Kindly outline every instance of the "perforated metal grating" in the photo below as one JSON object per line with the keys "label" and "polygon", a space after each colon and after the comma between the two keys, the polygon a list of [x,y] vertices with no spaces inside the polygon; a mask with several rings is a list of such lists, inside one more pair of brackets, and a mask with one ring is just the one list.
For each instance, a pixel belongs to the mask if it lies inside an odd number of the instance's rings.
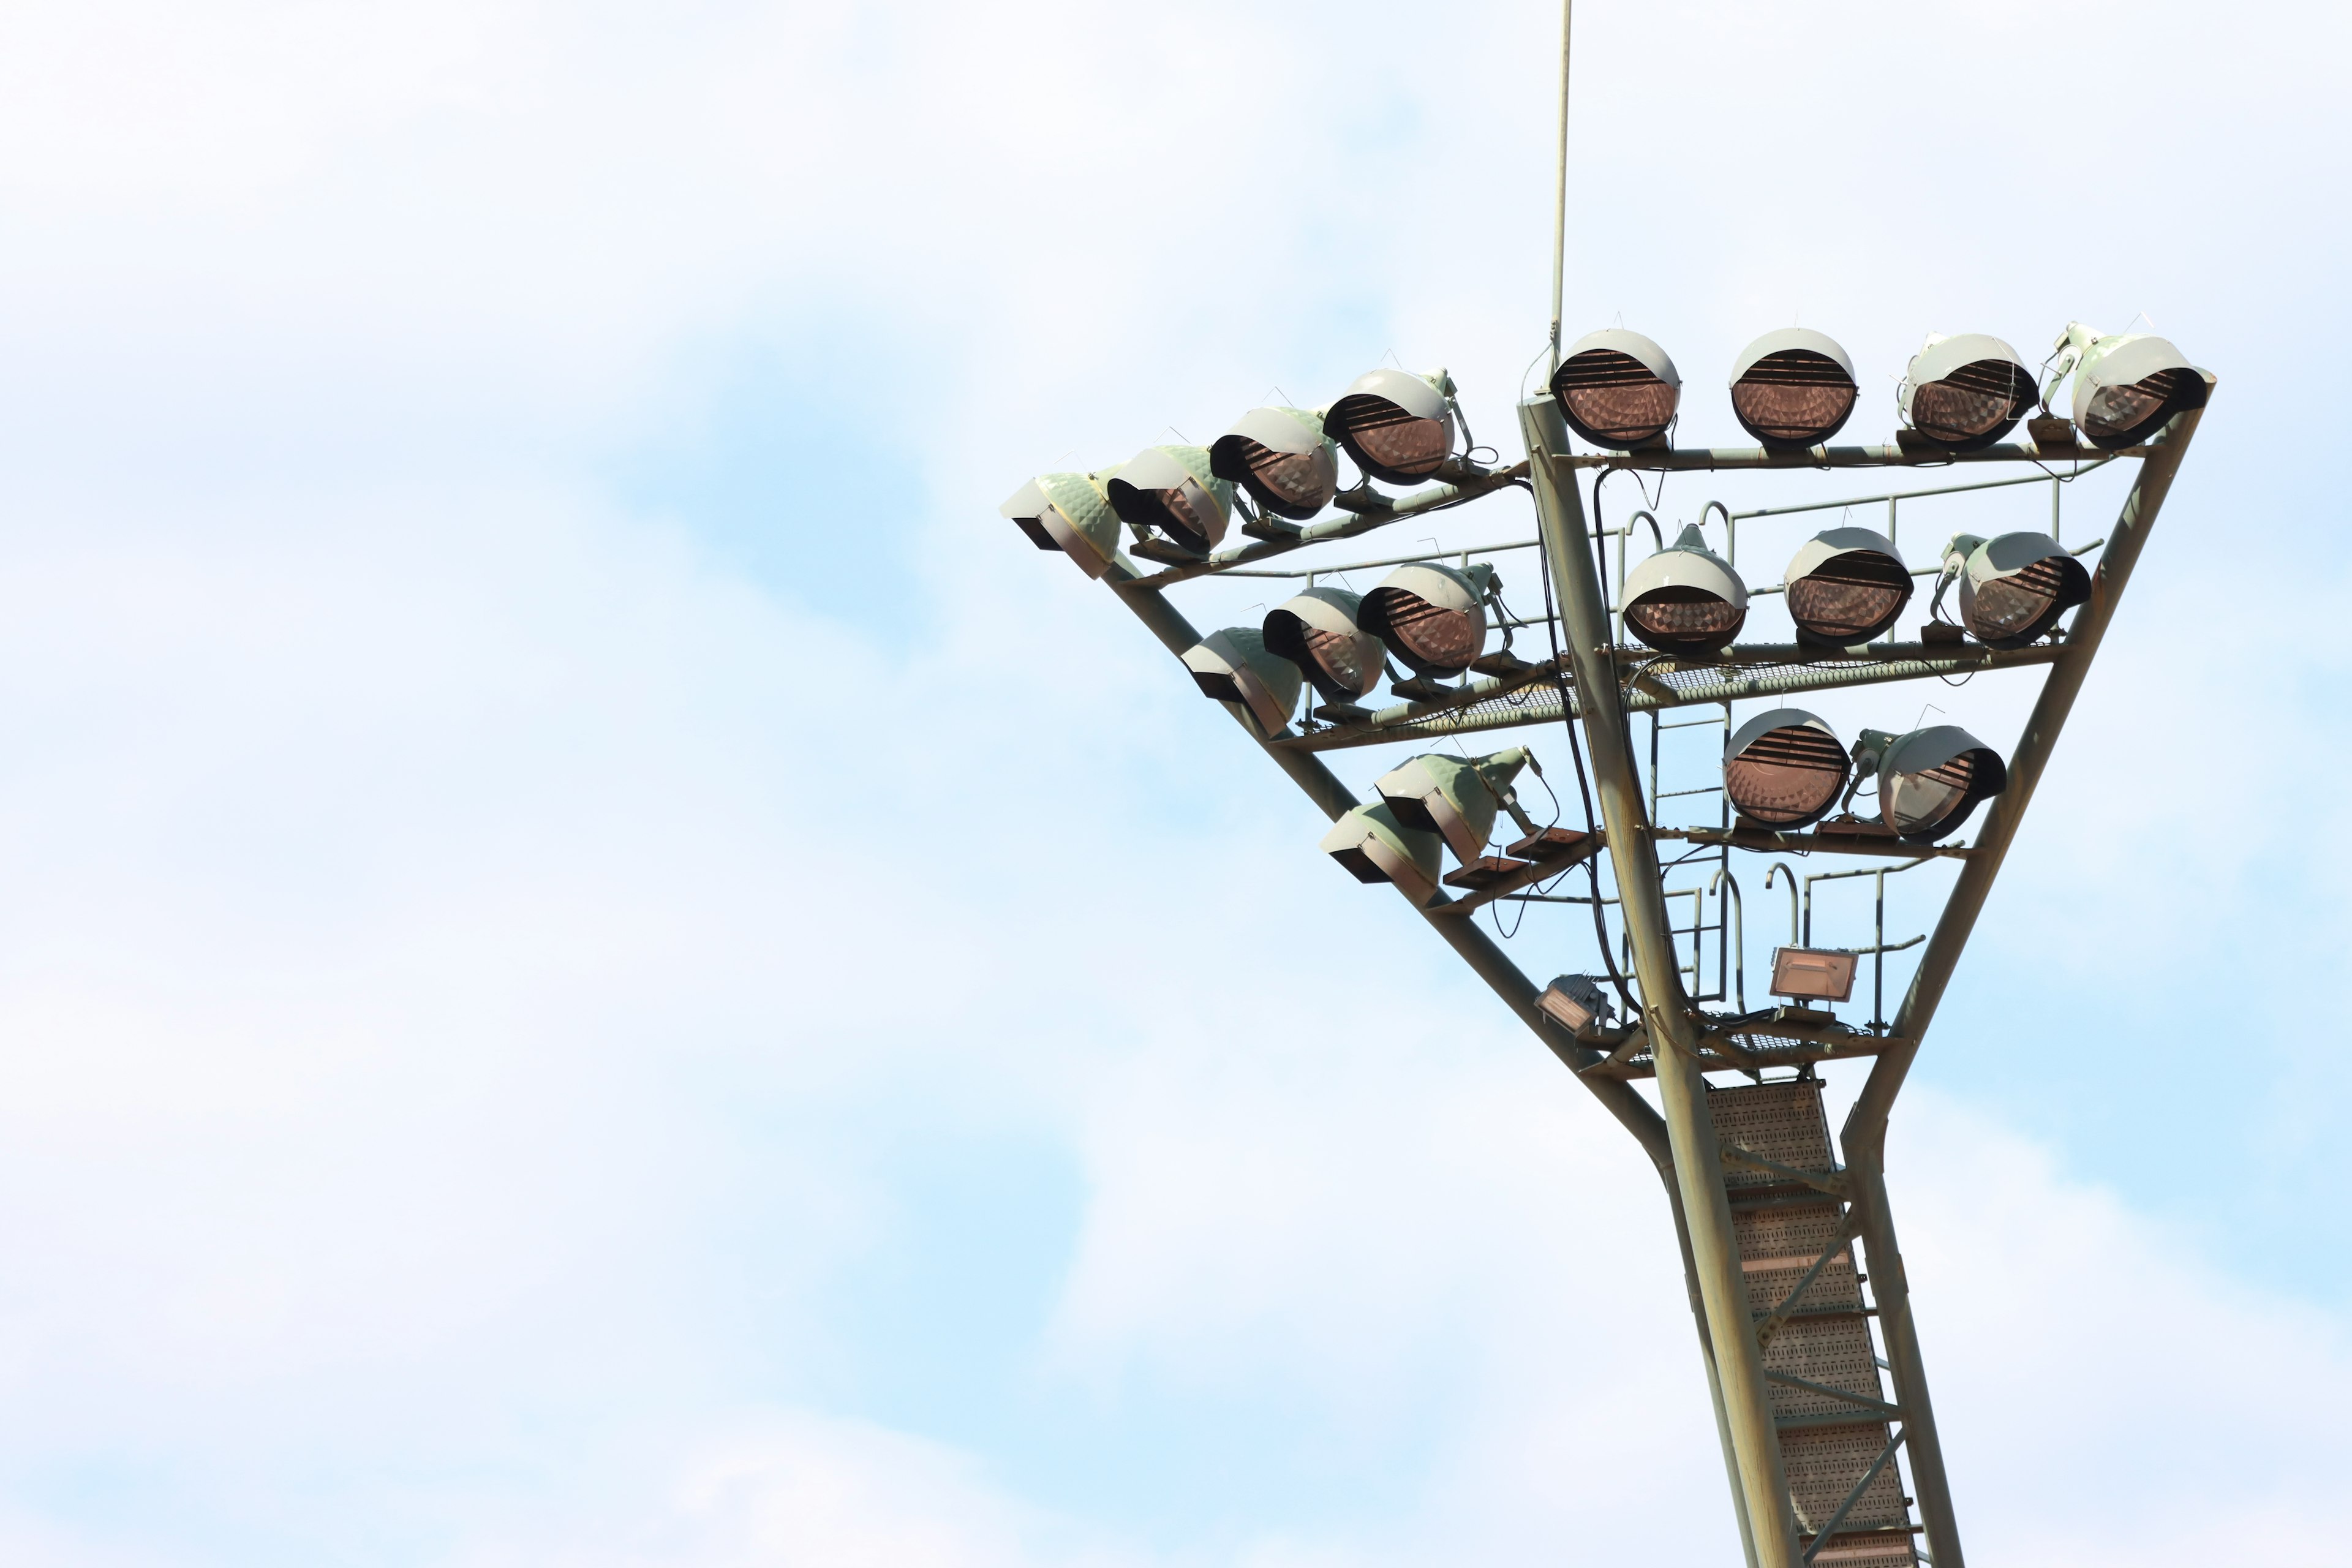
{"label": "perforated metal grating", "polygon": [[[1751,1311],[1759,1320],[1788,1304],[1794,1312],[1764,1344],[1766,1371],[1877,1402],[1885,1400],[1852,1246],[1843,1238],[1846,1206],[1837,1199],[1776,1173],[1726,1165],[1726,1181]],[[1775,1419],[1788,1423],[1780,1433],[1783,1462],[1802,1531],[1808,1541],[1839,1509],[1889,1444],[1891,1423],[1839,1394],[1771,1381],[1767,1385]],[[1834,1163],[1818,1083],[1798,1081],[1709,1090],[1707,1101],[1718,1140],[1797,1171],[1828,1173]],[[1812,1561],[1849,1568],[1911,1568],[1916,1562],[1899,1465],[1891,1461],[1872,1479]],[[1824,1251],[1833,1256],[1795,1303],[1787,1303],[1789,1293]]]}

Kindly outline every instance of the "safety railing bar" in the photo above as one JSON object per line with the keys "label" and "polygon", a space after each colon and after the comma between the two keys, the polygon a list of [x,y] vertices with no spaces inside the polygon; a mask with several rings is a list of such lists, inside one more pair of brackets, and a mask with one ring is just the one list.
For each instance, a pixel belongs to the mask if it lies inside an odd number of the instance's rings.
{"label": "safety railing bar", "polygon": [[1283,571],[1272,570],[1227,569],[1216,574],[1222,576],[1285,579],[1327,576],[1347,572],[1510,552],[1540,547],[1540,540],[1524,541],[1423,552],[1412,554]]}
{"label": "safety railing bar", "polygon": [[2079,445],[2071,449],[2045,450],[2037,446],[2005,442],[1967,453],[1910,451],[1897,445],[1818,447],[1792,452],[1759,448],[1694,448],[1638,450],[1569,455],[1557,459],[1573,469],[1606,468],[1658,472],[1763,469],[1768,470],[1881,468],[1927,468],[2009,462],[2072,464],[2070,478],[2120,458],[2147,456],[2147,447],[2132,447],[2106,452]]}
{"label": "safety railing bar", "polygon": [[[1779,507],[1752,509],[1727,513],[1734,521],[1773,516],[1790,515],[1850,507],[1882,504],[1891,500],[1898,502],[1923,498],[2046,482],[2052,476],[2037,474],[2029,476],[1935,488]],[[2114,460],[2114,457],[2103,457],[2096,461],[2080,466],[2068,479],[2097,471]]]}
{"label": "safety railing bar", "polygon": [[[1411,517],[1489,494],[1528,476],[1528,465],[1525,459],[1499,469],[1464,475],[1455,482],[1439,484],[1399,499],[1364,490],[1345,492],[1337,501],[1344,515],[1304,528],[1301,531],[1215,554],[1207,560],[1168,568],[1146,576],[1112,576],[1113,585],[1124,594],[1158,590],[1199,577],[1218,574],[1308,546],[1358,535]],[[1364,504],[1367,494],[1374,504]]]}

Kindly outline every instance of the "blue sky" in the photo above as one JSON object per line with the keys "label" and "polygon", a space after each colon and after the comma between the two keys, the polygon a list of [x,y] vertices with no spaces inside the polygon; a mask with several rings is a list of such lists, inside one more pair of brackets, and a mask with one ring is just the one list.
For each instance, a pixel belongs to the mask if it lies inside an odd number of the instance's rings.
{"label": "blue sky", "polygon": [[[0,1558],[76,1568],[231,1564],[1382,1568],[1434,1562],[1729,1561],[1736,1549],[1661,1197],[1627,1141],[1402,909],[1313,852],[1321,824],[1107,595],[994,515],[1026,475],[1213,431],[1273,391],[1318,404],[1374,363],[1451,366],[1481,438],[1501,445],[1548,308],[1552,13],[1545,6],[567,6],[26,4],[0,27]],[[1874,431],[1924,331],[1992,331],[2033,356],[2067,321],[2156,323],[2221,388],[1895,1121],[1889,1163],[1964,1529],[1980,1559],[2032,1565],[2340,1563],[2352,1223],[2333,1198],[2347,865],[2324,821],[2347,759],[2336,384],[2319,360],[2345,332],[2340,13],[2062,5],[1580,7],[1569,329],[1623,321],[1669,346],[1691,386],[1685,440],[1735,439],[1716,379],[1749,337],[1797,321],[1846,343]],[[1937,707],[2006,747],[2031,693],[1990,681],[1822,706],[1843,729]],[[1535,915],[1512,945],[1531,973],[1582,966],[1574,922]],[[1433,524],[1448,543],[1524,536],[1526,506],[1508,498]],[[1254,620],[1276,584],[1233,583],[1186,603],[1198,623]],[[1673,482],[1661,516],[1758,501],[1754,481]],[[2102,531],[2120,486],[2098,475],[2069,497],[2068,538]],[[1751,968],[1783,917],[1750,883]],[[1925,928],[1931,886],[1890,900],[1895,935]]]}

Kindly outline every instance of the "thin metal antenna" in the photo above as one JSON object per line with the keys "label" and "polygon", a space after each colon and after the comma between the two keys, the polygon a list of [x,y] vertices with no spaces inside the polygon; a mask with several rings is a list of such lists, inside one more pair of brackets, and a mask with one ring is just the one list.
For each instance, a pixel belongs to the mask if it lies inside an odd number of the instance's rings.
{"label": "thin metal antenna", "polygon": [[1573,0],[1563,0],[1559,134],[1559,154],[1551,313],[1549,353],[1549,374],[1556,374],[1559,364],[1562,342],[1566,205],[1569,166],[1568,163],[1570,53]]}

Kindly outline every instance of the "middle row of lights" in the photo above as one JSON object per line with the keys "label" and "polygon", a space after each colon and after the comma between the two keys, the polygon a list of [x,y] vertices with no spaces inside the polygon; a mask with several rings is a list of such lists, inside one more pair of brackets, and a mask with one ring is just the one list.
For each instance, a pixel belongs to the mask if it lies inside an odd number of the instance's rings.
{"label": "middle row of lights", "polygon": [[[1309,588],[1267,613],[1258,629],[1228,626],[1182,656],[1205,696],[1247,704],[1269,735],[1288,724],[1304,683],[1330,704],[1352,704],[1379,687],[1390,656],[1424,680],[1462,676],[1484,657],[1499,581],[1491,564],[1421,562],[1399,567],[1367,595],[1322,584]],[[2048,534],[2015,531],[1987,540],[1962,533],[1946,547],[1943,581],[1957,584],[1960,626],[1979,641],[1997,649],[2023,647],[2052,631],[2063,612],[2089,597],[2089,576],[2081,563]],[[1871,529],[1843,527],[1822,531],[1796,552],[1781,580],[1800,640],[1826,648],[1862,646],[1891,629],[1914,593],[1913,578],[1892,541]],[[1749,594],[1731,565],[1707,549],[1696,527],[1687,527],[1677,541],[1631,571],[1623,588],[1626,626],[1640,641],[1664,653],[1705,657],[1727,648],[1745,625]]]}

